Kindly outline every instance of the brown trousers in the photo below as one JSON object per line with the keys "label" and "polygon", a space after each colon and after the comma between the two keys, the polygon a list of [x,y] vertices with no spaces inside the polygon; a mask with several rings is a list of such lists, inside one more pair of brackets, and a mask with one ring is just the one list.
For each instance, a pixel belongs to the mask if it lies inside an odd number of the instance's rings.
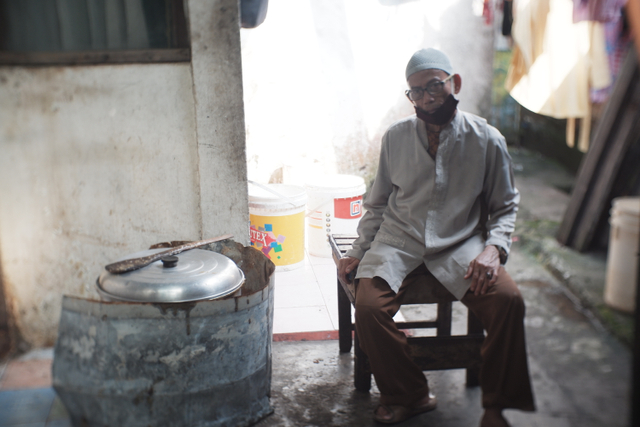
{"label": "brown trousers", "polygon": [[[361,348],[367,354],[376,383],[381,393],[380,403],[388,405],[410,405],[425,396],[429,391],[427,381],[423,373],[410,357],[406,336],[396,326],[392,319],[399,309],[406,290],[412,286],[431,286],[439,282],[423,264],[408,275],[403,282],[397,294],[393,292],[385,280],[379,277],[368,280],[359,280],[356,290],[355,323]],[[482,400],[483,407],[512,408],[532,412],[535,408],[528,367],[523,319],[525,311],[524,302],[515,282],[502,267],[498,279],[485,295],[476,296],[469,291],[461,300],[481,321],[486,331],[486,336],[481,349],[482,362],[479,380],[483,395]]]}

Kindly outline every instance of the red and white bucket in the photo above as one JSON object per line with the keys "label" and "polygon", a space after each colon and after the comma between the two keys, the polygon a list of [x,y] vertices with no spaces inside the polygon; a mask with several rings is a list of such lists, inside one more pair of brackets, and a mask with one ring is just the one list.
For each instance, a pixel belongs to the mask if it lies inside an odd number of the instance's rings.
{"label": "red and white bucket", "polygon": [[306,182],[305,187],[308,196],[307,209],[307,248],[310,255],[321,257],[331,257],[331,251],[328,241],[328,234],[355,234],[360,219],[363,213],[363,198],[366,188],[363,178],[357,176],[336,174],[318,176]]}

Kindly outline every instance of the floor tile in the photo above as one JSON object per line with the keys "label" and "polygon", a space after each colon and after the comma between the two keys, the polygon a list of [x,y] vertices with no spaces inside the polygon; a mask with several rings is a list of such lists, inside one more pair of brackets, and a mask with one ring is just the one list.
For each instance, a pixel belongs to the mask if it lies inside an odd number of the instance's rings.
{"label": "floor tile", "polygon": [[291,285],[284,285],[276,286],[275,291],[275,299],[274,304],[275,310],[282,308],[302,307],[321,306],[325,304],[321,291],[315,282],[308,282]]}
{"label": "floor tile", "polygon": [[338,291],[337,284],[334,280],[330,282],[318,282],[317,284],[320,291],[324,299],[333,298],[337,298]]}
{"label": "floor tile", "polygon": [[283,333],[332,330],[333,326],[325,306],[318,306],[314,307],[307,307],[285,308],[278,309],[274,311],[274,333]]}
{"label": "floor tile", "polygon": [[337,297],[337,286],[338,286],[335,274],[333,277],[327,278],[322,279],[317,282],[318,286],[322,293],[325,298],[331,296]]}
{"label": "floor tile", "polygon": [[335,263],[332,257],[321,257],[309,255],[307,257],[311,265],[334,265],[335,267]]}
{"label": "floor tile", "polygon": [[315,280],[319,282],[328,283],[332,282],[336,284],[337,275],[337,271],[335,265],[331,264],[332,265],[316,265],[312,266],[315,276]]}
{"label": "floor tile", "polygon": [[[338,318],[338,303],[337,284],[335,280],[330,283],[324,283],[320,282],[318,285],[323,297],[324,303],[326,307],[332,321],[333,326],[336,331],[339,327]],[[353,309],[352,311],[352,318],[353,316]]]}
{"label": "floor tile", "polygon": [[32,388],[51,387],[51,370],[52,358],[48,359],[33,359],[21,360],[19,359],[9,362],[0,381],[0,390],[14,390]]}
{"label": "floor tile", "polygon": [[44,427],[55,396],[55,391],[51,388],[38,388],[40,389],[18,390],[4,391],[0,392],[0,423],[0,427],[30,425]]}
{"label": "floor tile", "polygon": [[[331,295],[336,293],[336,275],[335,264],[332,258],[310,256],[306,253],[303,267],[289,271],[280,271],[276,272],[275,310],[274,333],[337,330],[337,295]],[[322,285],[326,290],[320,289]],[[329,290],[330,286],[334,290]],[[310,311],[305,311],[307,307]]]}
{"label": "floor tile", "polygon": [[280,286],[289,285],[294,285],[304,283],[311,283],[316,282],[316,278],[312,266],[305,266],[298,269],[289,271],[275,273],[275,283],[276,287]]}
{"label": "floor tile", "polygon": [[[337,297],[333,299],[326,299],[327,303],[326,307],[335,329],[339,329],[339,313],[338,306]],[[351,310],[352,316],[352,323],[353,321],[353,315],[354,311],[353,306]]]}

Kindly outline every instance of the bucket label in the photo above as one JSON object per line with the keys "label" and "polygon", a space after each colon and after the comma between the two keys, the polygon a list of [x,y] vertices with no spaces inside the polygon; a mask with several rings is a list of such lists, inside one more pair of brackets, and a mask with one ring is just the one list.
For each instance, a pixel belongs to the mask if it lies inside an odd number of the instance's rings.
{"label": "bucket label", "polygon": [[[256,230],[253,225],[250,230],[250,234],[251,244],[253,245],[270,246],[271,241],[274,240],[264,231]],[[267,224],[270,226],[272,224]]]}
{"label": "bucket label", "polygon": [[334,210],[335,218],[342,219],[353,219],[360,218],[362,214],[362,195],[354,197],[346,198],[334,199]]}
{"label": "bucket label", "polygon": [[259,250],[277,266],[290,265],[303,261],[304,257],[304,211],[290,215],[278,216],[263,216],[250,214],[250,235],[251,245]]}

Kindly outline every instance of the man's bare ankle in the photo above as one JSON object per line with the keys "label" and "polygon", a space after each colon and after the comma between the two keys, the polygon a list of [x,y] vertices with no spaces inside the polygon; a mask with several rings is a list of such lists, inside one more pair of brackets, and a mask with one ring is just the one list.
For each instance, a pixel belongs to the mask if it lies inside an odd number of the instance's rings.
{"label": "man's bare ankle", "polygon": [[480,423],[480,427],[511,427],[507,421],[502,414],[503,408],[486,408]]}

